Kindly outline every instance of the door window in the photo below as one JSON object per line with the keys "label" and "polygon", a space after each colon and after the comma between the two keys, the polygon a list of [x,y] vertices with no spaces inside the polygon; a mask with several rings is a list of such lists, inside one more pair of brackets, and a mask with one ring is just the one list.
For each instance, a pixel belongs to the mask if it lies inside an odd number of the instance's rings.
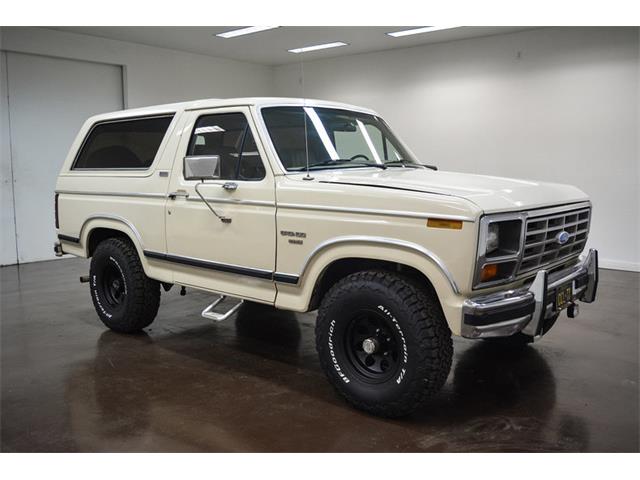
{"label": "door window", "polygon": [[252,133],[245,115],[241,113],[226,113],[202,116],[197,120],[186,156],[219,156],[221,180],[240,180],[253,181],[262,180],[265,176],[264,165],[259,153]]}

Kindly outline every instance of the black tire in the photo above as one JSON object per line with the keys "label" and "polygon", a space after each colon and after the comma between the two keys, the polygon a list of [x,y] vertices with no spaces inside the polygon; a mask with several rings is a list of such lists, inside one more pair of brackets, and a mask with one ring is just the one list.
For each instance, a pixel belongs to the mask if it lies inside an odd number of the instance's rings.
{"label": "black tire", "polygon": [[146,276],[135,248],[129,241],[119,238],[110,238],[101,242],[97,247],[91,259],[90,272],[90,290],[95,309],[102,322],[113,331],[124,333],[138,332],[152,323],[158,311],[160,300],[160,283]]}
{"label": "black tire", "polygon": [[[384,417],[400,417],[411,413],[421,406],[428,397],[438,392],[445,383],[451,367],[453,347],[450,332],[437,298],[408,279],[395,273],[383,271],[364,271],[347,276],[331,288],[324,297],[319,308],[316,327],[316,345],[321,365],[333,386],[356,408]],[[369,341],[368,347],[374,353],[366,354],[364,337]]]}
{"label": "black tire", "polygon": [[[522,348],[534,342],[534,337],[520,332],[507,337],[492,337],[485,339],[495,344],[512,348]],[[544,320],[542,331],[542,335],[545,335],[553,326],[556,322],[559,316],[559,313],[549,318]]]}

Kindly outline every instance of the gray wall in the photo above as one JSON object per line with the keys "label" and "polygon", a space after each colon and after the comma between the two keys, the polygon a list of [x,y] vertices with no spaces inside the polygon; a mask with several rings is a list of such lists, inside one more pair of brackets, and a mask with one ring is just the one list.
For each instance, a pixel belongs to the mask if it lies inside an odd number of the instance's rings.
{"label": "gray wall", "polygon": [[[421,158],[444,169],[578,184],[594,201],[594,220],[590,243],[600,249],[603,266],[640,270],[640,231],[638,147],[640,132],[640,61],[638,28],[548,28],[510,34],[330,59],[305,63],[305,96],[356,103],[378,110]],[[23,28],[3,28],[0,32],[0,49],[120,65],[124,68],[124,95],[128,107],[199,98],[267,95],[302,96],[299,64],[269,67],[45,29]],[[2,250],[12,250],[12,209],[6,95],[3,89],[0,115],[2,194]],[[49,211],[49,199],[44,204]]]}
{"label": "gray wall", "polygon": [[15,263],[17,258],[13,193],[13,179],[12,164],[10,160],[9,119],[6,59],[5,53],[0,51],[0,265]]}
{"label": "gray wall", "polygon": [[100,112],[121,110],[123,106],[123,96],[122,67],[113,65],[10,52],[5,52],[8,76],[11,164],[17,261],[21,263],[52,258],[52,246],[56,238],[53,212],[56,180],[64,159],[79,129],[87,118]]}
{"label": "gray wall", "polygon": [[[442,169],[576,184],[591,196],[594,204],[594,218],[590,244],[599,247],[604,266],[640,270],[639,243],[640,216],[638,192],[639,28],[548,28],[503,35],[344,57],[304,63],[306,97],[343,101],[370,107],[381,113],[424,162],[437,164]],[[275,95],[301,96],[300,65],[288,65],[275,68]]]}
{"label": "gray wall", "polygon": [[[53,192],[55,176],[82,121],[92,114],[108,110],[157,104],[199,98],[268,95],[273,91],[272,71],[269,67],[82,35],[37,28],[5,28],[0,29],[0,138],[0,219],[2,226],[0,241],[0,261],[2,265],[53,258],[52,244],[54,237],[53,212]],[[123,72],[117,100],[111,99],[113,83],[105,84],[114,69]],[[31,129],[39,131],[38,142],[27,142]],[[33,161],[47,162],[38,167]],[[7,78],[13,79],[7,89]],[[65,81],[65,72],[72,77]],[[43,152],[36,156],[39,147]]]}
{"label": "gray wall", "polygon": [[202,98],[271,95],[273,88],[272,67],[182,52],[96,37],[40,28],[4,27],[1,32],[3,50],[13,51],[105,63],[123,66],[125,71],[125,99],[128,108]]}

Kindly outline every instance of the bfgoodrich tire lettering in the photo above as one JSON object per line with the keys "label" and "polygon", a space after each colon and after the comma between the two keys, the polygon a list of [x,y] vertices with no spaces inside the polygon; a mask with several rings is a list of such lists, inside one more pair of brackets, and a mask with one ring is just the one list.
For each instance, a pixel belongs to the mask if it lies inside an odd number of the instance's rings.
{"label": "bfgoodrich tire lettering", "polygon": [[437,300],[409,279],[394,273],[381,271],[369,271],[352,274],[340,281],[327,293],[320,306],[316,328],[316,345],[321,364],[331,383],[351,404],[363,410],[379,415],[391,417],[403,416],[415,410],[431,395],[438,391],[446,380],[451,366],[452,352],[451,335]]}
{"label": "bfgoodrich tire lettering", "polygon": [[158,282],[149,278],[145,275],[136,250],[129,241],[118,238],[110,238],[100,243],[93,255],[90,268],[90,287],[92,300],[96,311],[101,320],[106,326],[115,331],[126,333],[136,332],[146,327],[152,323],[158,311],[160,300],[160,286]]}

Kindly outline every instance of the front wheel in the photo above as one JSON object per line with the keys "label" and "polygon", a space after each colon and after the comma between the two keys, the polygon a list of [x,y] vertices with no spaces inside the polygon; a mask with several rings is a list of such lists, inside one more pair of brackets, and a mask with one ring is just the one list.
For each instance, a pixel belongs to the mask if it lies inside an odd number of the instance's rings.
{"label": "front wheel", "polygon": [[419,408],[428,397],[440,390],[448,375],[452,359],[452,347],[451,334],[437,299],[407,278],[394,273],[382,271],[366,271],[350,275],[333,286],[321,302],[316,325],[316,345],[322,367],[334,387],[354,406],[374,414],[389,417],[404,416]]}
{"label": "front wheel", "polygon": [[119,238],[111,238],[101,242],[96,249],[91,259],[90,272],[90,284],[91,294],[95,309],[103,323],[112,330],[124,333],[130,333],[139,331],[152,323],[158,311],[160,300],[160,283],[146,276],[135,248],[129,241]]}

